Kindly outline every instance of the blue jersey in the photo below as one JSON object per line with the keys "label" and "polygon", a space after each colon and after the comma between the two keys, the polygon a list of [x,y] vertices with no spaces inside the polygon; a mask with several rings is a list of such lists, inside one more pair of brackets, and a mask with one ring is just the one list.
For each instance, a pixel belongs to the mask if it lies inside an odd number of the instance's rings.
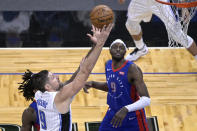
{"label": "blue jersey", "polygon": [[36,130],[39,131],[40,129],[39,118],[37,104],[35,100],[30,104],[30,108],[31,106],[36,112],[36,122],[34,124],[34,128],[38,129]]}
{"label": "blue jersey", "polygon": [[135,102],[139,99],[139,96],[136,89],[133,85],[129,83],[128,78],[128,73],[129,67],[134,63],[130,61],[125,61],[121,67],[117,69],[114,69],[112,65],[112,60],[108,60],[106,64],[105,70],[106,74],[106,79],[108,87],[107,103],[109,106],[109,108],[101,124],[99,131],[131,131],[129,130],[136,131],[148,131],[148,128],[144,109],[139,110],[127,113],[127,115],[123,121],[121,127],[117,128],[112,127],[111,123],[110,125],[112,119],[116,113],[118,111],[123,107],[127,105],[131,104]]}
{"label": "blue jersey", "polygon": [[126,61],[119,69],[113,69],[112,64],[112,60],[109,60],[106,65],[105,72],[106,70],[106,78],[108,86],[109,91],[108,89],[107,103],[112,110],[117,111],[124,106],[134,103],[135,101],[139,99],[139,97],[136,90],[135,86],[133,86],[129,83],[128,78],[128,70],[131,64],[133,64],[134,63],[130,61]]}

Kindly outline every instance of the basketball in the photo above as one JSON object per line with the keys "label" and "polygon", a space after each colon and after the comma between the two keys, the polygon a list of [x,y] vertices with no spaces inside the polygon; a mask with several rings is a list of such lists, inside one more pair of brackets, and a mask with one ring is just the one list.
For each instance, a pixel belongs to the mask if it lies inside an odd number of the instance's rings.
{"label": "basketball", "polygon": [[91,22],[94,26],[98,28],[102,28],[104,25],[108,25],[114,21],[114,13],[111,8],[106,5],[99,5],[95,7],[94,7],[91,12],[90,14],[90,18]]}

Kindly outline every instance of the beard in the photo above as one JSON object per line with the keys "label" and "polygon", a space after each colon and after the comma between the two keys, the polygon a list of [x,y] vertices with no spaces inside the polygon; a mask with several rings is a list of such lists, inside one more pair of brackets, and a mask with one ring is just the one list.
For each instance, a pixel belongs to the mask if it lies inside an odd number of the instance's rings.
{"label": "beard", "polygon": [[58,88],[57,91],[58,91],[63,88],[64,84],[63,86],[63,83],[60,83]]}
{"label": "beard", "polygon": [[118,62],[122,60],[123,59],[125,58],[123,57],[113,57],[112,55],[112,59]]}

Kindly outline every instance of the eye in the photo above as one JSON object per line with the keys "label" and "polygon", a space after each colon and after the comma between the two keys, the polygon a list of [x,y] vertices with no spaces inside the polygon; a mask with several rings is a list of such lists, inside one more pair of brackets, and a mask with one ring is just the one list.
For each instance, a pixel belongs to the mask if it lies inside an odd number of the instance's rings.
{"label": "eye", "polygon": [[123,46],[120,47],[123,51],[125,47]]}

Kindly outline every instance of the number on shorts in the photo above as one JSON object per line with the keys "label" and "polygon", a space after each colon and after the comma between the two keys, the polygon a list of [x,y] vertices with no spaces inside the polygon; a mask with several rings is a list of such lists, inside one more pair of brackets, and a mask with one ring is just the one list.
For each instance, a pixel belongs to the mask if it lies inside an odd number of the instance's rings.
{"label": "number on shorts", "polygon": [[46,130],[47,129],[46,120],[45,113],[44,112],[40,110],[39,112],[40,116],[41,126],[41,128]]}

